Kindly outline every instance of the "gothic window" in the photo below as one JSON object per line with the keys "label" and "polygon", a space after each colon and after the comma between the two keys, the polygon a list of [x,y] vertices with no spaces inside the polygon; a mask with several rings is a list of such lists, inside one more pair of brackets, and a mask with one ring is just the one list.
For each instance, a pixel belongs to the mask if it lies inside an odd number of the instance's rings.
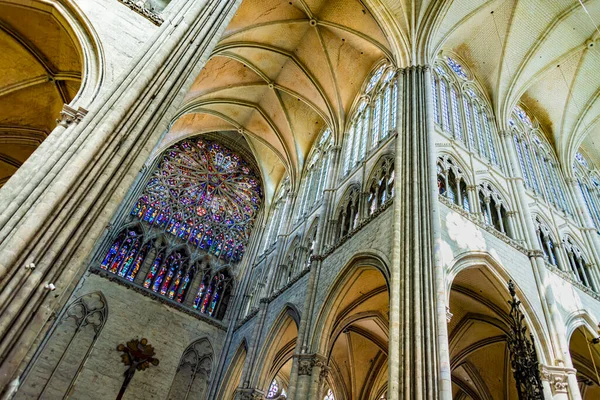
{"label": "gothic window", "polygon": [[378,66],[367,80],[359,101],[351,118],[350,123],[344,138],[344,149],[343,174],[347,174],[361,161],[365,158],[368,152],[379,147],[380,143],[388,137],[396,128],[396,124],[398,89],[394,69],[388,63]]}
{"label": "gothic window", "polygon": [[96,340],[99,336],[108,316],[108,310],[106,300],[100,292],[94,292],[85,295],[73,301],[59,318],[42,350],[34,361],[32,368],[26,376],[20,387],[19,392],[23,397],[39,399],[60,399],[72,396],[77,379],[84,364],[88,358]]}
{"label": "gothic window", "polygon": [[558,266],[557,250],[554,239],[552,237],[550,230],[547,225],[542,222],[539,217],[536,216],[534,220],[537,235],[540,247],[544,253],[545,258],[551,265]]}
{"label": "gothic window", "polygon": [[300,200],[300,209],[298,213],[298,219],[308,214],[318,203],[321,199],[323,194],[330,165],[330,150],[333,144],[333,136],[328,128],[323,131],[315,148],[312,152],[302,184]]}
{"label": "gothic window", "polygon": [[478,194],[481,212],[485,223],[493,227],[498,231],[510,236],[511,236],[507,215],[508,210],[505,202],[495,189],[488,183],[483,182],[478,187]]}
{"label": "gothic window", "polygon": [[225,313],[231,290],[231,284],[232,280],[227,271],[222,270],[211,276],[208,270],[203,276],[192,307],[202,313],[218,319],[222,319]]}
{"label": "gothic window", "polygon": [[151,241],[144,242],[144,238],[139,227],[132,228],[123,230],[115,239],[101,263],[100,268],[124,278],[130,281],[134,280],[136,275],[144,261],[152,245]]}
{"label": "gothic window", "polygon": [[236,153],[226,147],[215,142],[196,139],[183,141],[168,149],[163,155],[161,161],[132,210],[131,214],[148,224],[195,246],[226,261],[239,262],[244,253],[254,220],[261,204],[262,193],[259,179],[245,160]]}
{"label": "gothic window", "polygon": [[335,400],[334,394],[333,393],[331,389],[328,389],[326,394],[323,400]]}
{"label": "gothic window", "polygon": [[581,250],[568,235],[563,240],[563,245],[567,255],[567,259],[571,270],[579,282],[589,288],[596,290],[591,279],[589,268]]}
{"label": "gothic window", "polygon": [[516,150],[526,187],[551,205],[564,212],[571,214],[570,206],[565,195],[566,187],[562,173],[558,167],[558,163],[548,143],[541,139],[544,136],[539,127],[535,124],[521,107],[516,106],[509,123],[514,129],[514,140]]}
{"label": "gothic window", "polygon": [[456,60],[449,56],[445,56],[438,61],[433,71],[432,88],[433,95],[434,121],[440,127],[443,132],[451,134],[457,141],[463,144],[473,152],[494,165],[500,166],[501,162],[497,148],[497,135],[489,105],[478,92],[473,82],[468,76],[462,65]]}
{"label": "gothic window", "polygon": [[357,187],[353,187],[348,190],[346,194],[340,203],[337,215],[337,232],[336,236],[338,240],[342,238],[352,231],[358,226],[359,214],[359,190]]}
{"label": "gothic window", "polygon": [[394,192],[394,177],[395,175],[393,158],[389,157],[384,157],[377,165],[367,186],[368,190],[367,206],[369,215],[373,214],[390,200],[393,198]]}
{"label": "gothic window", "polygon": [[189,261],[189,257],[184,250],[176,250],[167,255],[161,249],[155,259],[142,285],[156,293],[182,303],[186,296],[189,283],[193,277],[195,270]]}
{"label": "gothic window", "polygon": [[449,156],[438,157],[437,166],[437,182],[439,195],[446,197],[455,204],[463,208],[465,211],[470,212],[471,208],[470,202],[467,189],[467,185],[462,171]]}
{"label": "gothic window", "polygon": [[577,179],[578,186],[591,219],[597,232],[600,232],[600,202],[599,181],[592,167],[592,164],[585,159],[581,152],[577,152],[576,155],[576,161],[574,164],[574,172]]}
{"label": "gothic window", "polygon": [[267,399],[275,399],[279,392],[279,386],[276,380],[274,379],[271,384],[267,393]]}
{"label": "gothic window", "polygon": [[212,347],[207,339],[200,339],[193,343],[185,350],[177,368],[174,380],[171,385],[167,399],[172,400],[181,400],[205,398],[207,391],[213,363],[213,354]]}
{"label": "gothic window", "polygon": [[289,203],[289,199],[288,199],[290,187],[289,186],[289,179],[287,176],[281,183],[276,195],[270,214],[264,240],[264,246],[263,251],[267,250],[276,240],[281,228],[284,216],[287,214]]}

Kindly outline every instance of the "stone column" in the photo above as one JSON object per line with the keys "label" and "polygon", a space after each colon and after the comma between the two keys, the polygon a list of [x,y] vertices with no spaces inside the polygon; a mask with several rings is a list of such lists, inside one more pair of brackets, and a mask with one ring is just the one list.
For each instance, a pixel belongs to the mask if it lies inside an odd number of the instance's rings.
{"label": "stone column", "polygon": [[[43,336],[49,316],[65,304],[73,288],[85,269],[88,258],[105,228],[177,111],[184,96],[201,70],[241,0],[188,0],[178,1],[172,15],[140,51],[130,68],[114,86],[90,105],[88,114],[76,125],[64,130],[47,170],[41,176],[35,175],[26,183],[32,187],[21,191],[2,212],[0,219],[0,278],[2,282],[0,303],[0,388],[22,371],[25,358],[32,354],[31,347],[37,337]],[[53,283],[57,288],[52,294],[45,288],[45,283]],[[35,270],[23,268],[30,263],[35,263]]]}
{"label": "stone column", "polygon": [[[547,328],[551,338],[552,360],[550,360],[555,366],[572,368],[572,361],[569,354],[569,345],[567,339],[564,322],[557,306],[553,289],[549,279],[543,252],[541,248],[528,204],[528,199],[526,194],[522,172],[518,160],[512,136],[509,132],[504,132],[502,136],[504,147],[508,156],[507,163],[512,176],[511,181],[518,201],[517,206],[519,213],[522,217],[525,238],[529,252],[530,261],[541,301]],[[579,393],[578,386],[569,384],[569,392],[574,396]]]}
{"label": "stone column", "polygon": [[431,72],[428,66],[411,66],[398,73],[399,88],[398,121],[399,133],[397,142],[395,167],[396,171],[393,226],[394,243],[392,253],[390,296],[390,332],[389,357],[388,399],[450,399],[452,394],[448,348],[445,295],[445,280],[439,252],[440,239],[439,206],[437,198],[435,155],[432,135],[433,127],[431,89]]}
{"label": "stone column", "polygon": [[328,175],[324,193],[322,213],[319,218],[313,258],[310,266],[310,270],[302,313],[302,317],[299,325],[297,341],[288,388],[288,400],[302,400],[307,399],[312,386],[310,374],[304,374],[300,360],[310,355],[310,342],[312,335],[312,320],[314,312],[314,304],[322,261],[320,255],[325,250],[327,230],[327,223],[335,209],[333,202],[334,187],[340,169],[340,146],[331,147],[331,168]]}

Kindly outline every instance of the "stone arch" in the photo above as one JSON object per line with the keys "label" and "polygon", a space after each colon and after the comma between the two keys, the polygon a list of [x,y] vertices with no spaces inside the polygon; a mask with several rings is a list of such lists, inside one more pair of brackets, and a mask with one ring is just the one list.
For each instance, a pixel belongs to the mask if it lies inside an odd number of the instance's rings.
{"label": "stone arch", "polygon": [[[454,390],[474,398],[516,398],[516,382],[511,371],[511,354],[508,340],[511,330],[510,306],[508,302],[511,298],[507,286],[511,276],[488,252],[469,252],[458,257],[448,272],[447,279],[448,330],[450,362]],[[523,290],[518,285],[518,281],[514,284],[517,298],[521,301],[520,310],[525,318],[524,323],[533,338],[539,364],[544,364],[550,357],[550,338],[538,319]]]}
{"label": "stone arch", "polygon": [[279,382],[285,386],[289,383],[292,365],[292,357],[295,352],[297,345],[297,338],[301,315],[296,306],[290,303],[286,303],[280,311],[278,316],[274,321],[268,333],[263,341],[266,344],[257,359],[257,364],[263,367],[257,370],[257,387],[266,393],[272,381],[277,377]]}
{"label": "stone arch", "polygon": [[551,357],[550,337],[543,324],[539,319],[540,312],[536,311],[526,292],[520,287],[518,279],[514,279],[511,275],[496,258],[486,251],[469,251],[459,255],[452,261],[451,266],[446,272],[446,304],[449,304],[450,298],[450,293],[454,280],[460,273],[469,269],[484,269],[489,275],[496,286],[504,288],[505,296],[509,296],[506,289],[508,282],[512,280],[515,286],[516,295],[521,302],[524,310],[525,319],[526,323],[535,339],[541,364],[552,358]]}
{"label": "stone arch", "polygon": [[236,351],[231,361],[223,378],[220,390],[219,391],[217,397],[222,400],[232,400],[235,392],[241,383],[241,378],[248,350],[248,344],[246,338],[243,338]]}
{"label": "stone arch", "polygon": [[52,329],[47,335],[43,344],[35,355],[32,362],[24,374],[23,382],[16,395],[15,399],[36,398],[63,398],[73,389],[84,364],[90,355],[95,343],[101,332],[108,317],[108,303],[102,292],[96,291],[82,296],[76,299],[67,306],[57,320]]}
{"label": "stone arch", "polygon": [[212,346],[207,338],[201,338],[190,344],[185,350],[181,358],[171,385],[167,399],[172,400],[185,400],[193,398],[203,398],[207,393],[213,367],[214,352]]}
{"label": "stone arch", "polygon": [[594,328],[590,321],[591,319],[588,313],[582,310],[578,310],[571,314],[569,319],[572,324],[567,324],[568,334],[569,353],[572,366],[575,370],[575,374],[582,400],[592,400],[600,397],[600,349],[598,344],[594,344],[592,340],[598,337],[600,333],[600,325]]}
{"label": "stone arch", "polygon": [[360,253],[351,258],[329,286],[328,292],[319,309],[312,334],[311,345],[312,351],[325,358],[329,372],[326,384],[322,389],[331,388],[337,398],[371,398],[387,384],[387,349],[389,345],[388,310],[389,310],[388,273],[387,265],[383,259],[372,254]]}
{"label": "stone arch", "polygon": [[579,309],[572,312],[565,318],[565,330],[567,341],[570,341],[571,337],[575,330],[581,327],[593,335],[597,335],[598,323],[600,321],[596,321],[589,311],[584,309]]}

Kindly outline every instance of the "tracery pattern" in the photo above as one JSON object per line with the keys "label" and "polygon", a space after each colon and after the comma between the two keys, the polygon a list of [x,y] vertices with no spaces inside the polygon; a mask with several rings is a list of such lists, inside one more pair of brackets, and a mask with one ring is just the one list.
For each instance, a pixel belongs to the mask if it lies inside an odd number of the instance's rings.
{"label": "tracery pattern", "polygon": [[565,196],[566,188],[564,178],[558,166],[558,162],[550,146],[541,139],[544,135],[540,128],[535,124],[521,107],[517,106],[514,110],[508,125],[512,127],[514,144],[526,187],[550,204],[568,214],[572,213],[570,204]]}
{"label": "tracery pattern", "polygon": [[350,124],[344,138],[343,165],[342,174],[347,174],[361,161],[365,158],[367,154],[377,148],[396,129],[398,90],[396,79],[396,72],[391,65],[384,63],[376,68],[367,80],[362,95],[351,119]]}
{"label": "tracery pattern", "polygon": [[297,217],[298,220],[307,215],[318,203],[322,197],[330,167],[331,155],[329,151],[333,144],[333,136],[330,129],[326,128],[322,133],[317,144],[310,157],[300,191],[299,211]]}
{"label": "tracery pattern", "polygon": [[485,223],[493,227],[497,230],[511,237],[512,237],[512,231],[508,219],[508,209],[506,202],[494,187],[486,182],[484,182],[478,185],[478,193],[481,211]]}
{"label": "tracery pattern", "polygon": [[598,177],[597,171],[592,167],[592,163],[588,162],[581,152],[578,152],[573,167],[578,186],[582,196],[588,212],[596,231],[600,233],[600,180]]}
{"label": "tracery pattern", "polygon": [[253,223],[261,203],[262,193],[259,179],[244,160],[237,154],[218,143],[198,139],[181,141],[166,151],[159,166],[147,184],[145,189],[130,213],[145,222],[159,228],[227,261],[237,262],[242,258]]}
{"label": "tracery pattern", "polygon": [[497,150],[499,141],[492,115],[491,108],[488,103],[476,88],[474,81],[470,79],[463,66],[456,60],[449,56],[445,56],[436,62],[436,66],[433,70],[432,88],[434,123],[440,126],[441,130],[493,165],[501,166],[500,152]]}
{"label": "tracery pattern", "polygon": [[439,195],[444,196],[454,203],[462,207],[465,211],[470,212],[471,210],[471,206],[464,173],[449,156],[445,155],[446,156],[439,157],[436,165],[437,171],[437,182]]}

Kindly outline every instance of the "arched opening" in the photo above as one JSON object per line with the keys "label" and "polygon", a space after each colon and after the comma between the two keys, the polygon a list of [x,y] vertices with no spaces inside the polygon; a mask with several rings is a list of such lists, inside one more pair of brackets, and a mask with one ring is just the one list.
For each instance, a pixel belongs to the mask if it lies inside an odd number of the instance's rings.
{"label": "arched opening", "polygon": [[0,2],[0,46],[3,50],[0,54],[0,69],[2,73],[0,80],[0,188],[4,185],[8,180],[46,138],[56,126],[56,120],[59,116],[64,104],[69,104],[76,96],[80,88],[83,74],[83,56],[81,47],[71,27],[59,10],[44,3],[34,1],[27,3],[19,4]]}
{"label": "arched opening", "polygon": [[580,327],[575,330],[571,336],[569,344],[569,349],[574,368],[577,370],[577,379],[582,400],[590,400],[600,398],[600,344],[593,344],[592,339],[597,336],[581,325]]}
{"label": "arched opening", "polygon": [[247,353],[247,344],[244,339],[239,346],[230,364],[223,381],[225,384],[222,386],[220,399],[225,400],[231,400],[234,398],[235,390],[240,384],[241,377]]}
{"label": "arched opening", "polygon": [[[511,362],[515,350],[509,343],[513,333],[513,321],[511,314],[510,295],[505,283],[499,281],[488,268],[483,266],[469,268],[458,273],[452,283],[449,304],[451,318],[448,325],[453,397],[459,399],[476,399],[518,398],[517,382],[513,374],[514,366]],[[539,373],[537,353],[533,349],[529,354],[535,362],[535,370]],[[531,330],[527,329],[525,336],[529,339]],[[541,379],[538,387],[541,391]],[[523,306],[519,306],[520,313]],[[522,359],[515,356],[518,361]]]}
{"label": "arched opening", "polygon": [[320,353],[326,357],[328,370],[327,377],[322,383],[318,399],[378,399],[385,395],[388,380],[389,310],[389,294],[386,279],[380,270],[372,266],[363,266],[374,263],[356,262],[338,281],[321,311],[321,317],[325,321],[317,321],[316,339],[320,341]]}
{"label": "arched opening", "polygon": [[259,385],[266,395],[266,399],[286,399],[289,385],[292,366],[292,359],[296,345],[298,333],[299,314],[292,306],[287,306],[276,320],[265,342],[271,344],[265,351],[262,363],[263,367],[259,380]]}

